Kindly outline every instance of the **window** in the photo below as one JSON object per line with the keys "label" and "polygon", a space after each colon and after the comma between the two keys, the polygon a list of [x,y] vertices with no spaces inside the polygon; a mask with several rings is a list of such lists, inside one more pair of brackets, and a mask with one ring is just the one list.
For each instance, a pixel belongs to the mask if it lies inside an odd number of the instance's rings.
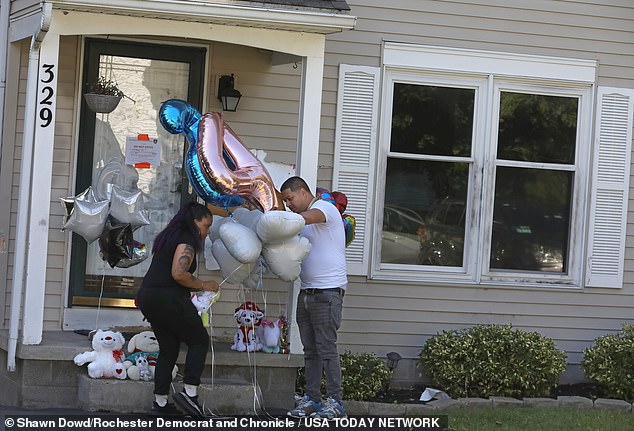
{"label": "window", "polygon": [[428,49],[387,43],[385,51],[379,156],[375,217],[382,221],[379,234],[375,235],[373,277],[460,280],[468,282],[580,285],[584,237],[582,228],[587,209],[586,194],[588,185],[593,73],[586,62],[557,61],[553,59],[459,50]]}
{"label": "window", "polygon": [[381,262],[386,263],[450,266],[463,267],[465,236],[465,212],[471,162],[476,89],[394,82],[394,89],[391,130],[385,180],[384,217],[388,216],[391,208],[399,208],[402,212],[409,211],[418,222],[409,224],[406,229],[402,228],[401,244],[406,234],[416,237],[417,247],[389,247],[389,240],[393,233],[394,226],[383,223],[381,254]]}

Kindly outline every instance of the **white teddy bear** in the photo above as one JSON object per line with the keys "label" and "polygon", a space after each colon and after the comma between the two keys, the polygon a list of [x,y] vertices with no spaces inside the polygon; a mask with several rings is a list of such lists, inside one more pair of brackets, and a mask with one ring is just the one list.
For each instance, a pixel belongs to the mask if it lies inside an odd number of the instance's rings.
{"label": "white teddy bear", "polygon": [[92,342],[93,351],[89,351],[78,354],[74,357],[74,363],[80,367],[88,362],[88,375],[92,378],[110,378],[125,379],[127,375],[126,370],[123,364],[124,353],[122,349],[125,342],[123,335],[119,332],[110,331],[110,330],[103,331],[100,329],[93,335]]}

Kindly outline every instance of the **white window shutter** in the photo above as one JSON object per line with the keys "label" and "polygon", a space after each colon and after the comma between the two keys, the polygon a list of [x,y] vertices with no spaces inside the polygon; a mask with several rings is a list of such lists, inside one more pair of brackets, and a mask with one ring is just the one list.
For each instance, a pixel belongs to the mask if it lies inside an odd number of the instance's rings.
{"label": "white window shutter", "polygon": [[605,87],[599,87],[598,96],[593,165],[593,183],[591,197],[591,208],[589,224],[589,235],[586,277],[586,287],[622,288],[623,275],[630,175],[630,169],[634,107],[634,90]]}
{"label": "white window shutter", "polygon": [[371,234],[369,223],[372,204],[372,194],[375,151],[377,132],[377,121],[380,69],[376,67],[357,66],[341,64],[339,72],[333,181],[333,189],[345,193],[348,199],[348,205],[345,213],[354,216],[356,220],[355,238],[346,250],[348,273],[352,275],[367,275],[368,271],[369,241]]}

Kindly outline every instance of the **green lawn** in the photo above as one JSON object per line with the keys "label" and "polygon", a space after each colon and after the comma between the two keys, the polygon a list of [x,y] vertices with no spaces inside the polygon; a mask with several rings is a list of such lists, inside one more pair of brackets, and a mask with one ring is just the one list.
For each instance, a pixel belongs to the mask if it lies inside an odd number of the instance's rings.
{"label": "green lawn", "polygon": [[630,412],[620,412],[598,409],[550,408],[544,408],[532,407],[514,407],[453,410],[447,412],[449,419],[449,431],[588,431],[634,431],[634,414]]}

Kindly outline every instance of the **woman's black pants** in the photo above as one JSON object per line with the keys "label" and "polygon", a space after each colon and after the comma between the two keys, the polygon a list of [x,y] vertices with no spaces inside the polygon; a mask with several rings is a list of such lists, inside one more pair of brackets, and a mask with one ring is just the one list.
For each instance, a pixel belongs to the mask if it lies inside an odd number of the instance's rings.
{"label": "woman's black pants", "polygon": [[140,309],[151,325],[160,346],[160,352],[155,369],[154,384],[154,394],[168,395],[172,379],[172,371],[177,360],[180,348],[180,343],[184,342],[188,347],[186,356],[183,383],[199,386],[210,341],[209,336],[195,307],[191,301],[187,290],[180,291],[176,288],[146,288],[141,288],[137,296],[137,302]]}

